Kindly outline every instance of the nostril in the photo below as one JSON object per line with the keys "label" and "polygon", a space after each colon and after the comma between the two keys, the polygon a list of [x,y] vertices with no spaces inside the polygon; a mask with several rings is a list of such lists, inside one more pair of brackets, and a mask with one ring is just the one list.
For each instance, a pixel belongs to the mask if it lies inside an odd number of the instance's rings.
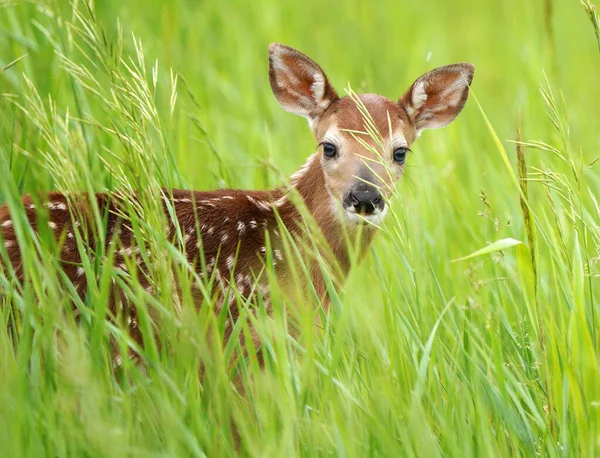
{"label": "nostril", "polygon": [[352,205],[356,207],[360,206],[360,202],[354,194],[355,193],[351,193],[350,196],[350,200]]}
{"label": "nostril", "polygon": [[367,203],[366,202],[363,206],[364,212],[367,216],[368,215],[372,214],[375,210],[375,205],[371,202]]}
{"label": "nostril", "polygon": [[375,205],[377,205],[382,202],[383,199],[381,194],[376,195],[378,196],[371,202]]}

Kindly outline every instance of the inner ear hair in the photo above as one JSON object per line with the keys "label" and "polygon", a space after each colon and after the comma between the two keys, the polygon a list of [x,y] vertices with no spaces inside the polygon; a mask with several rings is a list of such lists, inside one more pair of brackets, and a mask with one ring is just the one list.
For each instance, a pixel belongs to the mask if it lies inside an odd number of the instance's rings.
{"label": "inner ear hair", "polygon": [[467,99],[474,72],[474,65],[467,63],[458,63],[434,69],[418,78],[399,101],[415,125],[418,131],[429,128],[437,128],[446,126],[456,118],[464,106]]}
{"label": "inner ear hair", "polygon": [[279,104],[286,110],[305,117],[311,122],[326,110],[332,102],[339,98],[337,92],[333,89],[321,67],[306,55],[290,47],[276,43],[269,45],[269,78],[272,90]]}

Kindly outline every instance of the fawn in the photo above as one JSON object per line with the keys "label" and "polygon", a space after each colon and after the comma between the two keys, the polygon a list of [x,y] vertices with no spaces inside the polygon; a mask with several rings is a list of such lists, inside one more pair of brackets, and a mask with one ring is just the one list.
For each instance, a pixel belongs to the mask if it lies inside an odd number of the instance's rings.
{"label": "fawn", "polygon": [[[227,293],[233,282],[239,295],[261,294],[268,312],[269,291],[266,279],[260,274],[267,258],[272,260],[278,282],[289,283],[289,262],[285,259],[281,231],[282,225],[293,237],[302,238],[301,213],[290,197],[292,190],[299,196],[320,230],[330,252],[340,268],[342,281],[350,266],[348,246],[343,235],[360,233],[358,252],[365,253],[388,209],[387,202],[403,172],[407,151],[423,129],[445,127],[460,113],[467,99],[474,69],[471,64],[461,63],[440,67],[418,78],[397,102],[375,94],[339,97],[319,65],[297,50],[280,44],[271,44],[269,48],[269,81],[276,99],[284,109],[307,118],[319,148],[291,178],[289,187],[266,191],[221,190],[206,192],[181,190],[163,191],[164,209],[174,211],[176,222],[170,219],[168,236],[173,239],[177,228],[182,239],[186,258],[202,275],[211,275],[215,279],[211,298],[217,312],[228,306],[229,319],[224,338],[228,340],[232,326],[239,314],[234,296]],[[89,197],[64,195],[55,192],[47,194],[45,203],[48,219],[43,221],[61,241],[60,250],[61,267],[80,295],[85,296],[88,278],[83,269],[74,231],[81,227],[94,225]],[[98,209],[106,214],[106,245],[117,244],[114,265],[126,271],[125,259],[134,258],[142,271],[144,262],[131,230],[122,220],[123,197],[96,194]],[[0,208],[1,240],[10,262],[0,266],[22,281],[26,275],[21,264],[18,241],[7,206]],[[31,195],[21,199],[28,219],[35,233],[42,221]],[[312,285],[319,297],[326,299],[326,285],[321,269],[314,265],[309,267]],[[128,300],[115,284],[109,311],[112,318],[124,315],[117,308]],[[130,307],[125,311],[130,335],[141,342],[135,307]],[[95,247],[94,231],[87,231],[87,248]],[[146,276],[140,274],[139,281],[152,293],[153,288]],[[194,291],[198,305],[205,298],[199,289]],[[365,123],[369,123],[376,136],[365,134]],[[254,344],[259,346],[258,337],[253,336]]]}

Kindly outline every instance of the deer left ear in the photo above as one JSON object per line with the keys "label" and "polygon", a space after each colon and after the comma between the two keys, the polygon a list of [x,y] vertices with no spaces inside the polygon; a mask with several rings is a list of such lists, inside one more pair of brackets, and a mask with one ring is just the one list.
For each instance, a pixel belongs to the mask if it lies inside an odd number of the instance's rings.
{"label": "deer left ear", "polygon": [[474,72],[474,65],[467,63],[459,63],[438,68],[431,71],[418,78],[400,100],[398,104],[403,105],[419,133],[423,129],[444,127],[454,120],[462,110],[467,99]]}
{"label": "deer left ear", "polygon": [[287,111],[306,117],[311,123],[323,113],[331,103],[338,99],[338,95],[329,82],[325,74],[318,64],[302,53],[285,45],[274,43],[269,46],[269,77],[272,90],[279,104]]}

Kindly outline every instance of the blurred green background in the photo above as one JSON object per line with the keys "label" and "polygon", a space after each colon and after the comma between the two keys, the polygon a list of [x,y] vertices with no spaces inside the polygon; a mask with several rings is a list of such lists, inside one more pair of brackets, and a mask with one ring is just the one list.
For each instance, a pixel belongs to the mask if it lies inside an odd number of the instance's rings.
{"label": "blurred green background", "polygon": [[[89,13],[86,3],[0,1],[0,69],[0,153],[7,172],[2,194],[78,186],[65,167],[47,167],[53,146],[35,120],[38,106],[48,115],[50,129],[68,152],[65,160],[98,191],[119,188],[120,182],[106,166],[121,167],[122,177],[142,186],[148,178],[128,161],[120,162],[107,152],[125,150],[117,136],[76,119],[92,117],[98,124],[124,126],[125,120],[64,68],[60,55],[86,67],[109,96],[120,83],[104,74],[85,40],[86,32],[74,9],[97,27],[96,44],[114,68],[125,68],[113,57],[122,42],[124,63],[137,60],[132,33],[143,47],[147,83],[152,86],[152,67],[158,62],[157,84],[148,105],[155,105],[161,128],[152,129],[131,103],[131,113],[147,135],[145,148],[160,185],[204,190],[223,186],[259,189],[280,185],[317,147],[304,120],[280,109],[268,84],[267,46],[278,41],[301,50],[321,65],[338,91],[375,92],[397,100],[417,77],[435,67],[465,60],[476,67],[471,97],[459,118],[444,130],[426,131],[414,146],[390,217],[364,263],[354,269],[340,299],[343,310],[330,318],[331,328],[309,345],[299,373],[293,373],[295,355],[264,374],[254,396],[244,403],[220,385],[207,395],[185,370],[184,356],[163,355],[164,379],[141,382],[129,389],[116,389],[106,368],[102,379],[91,384],[95,407],[81,411],[76,401],[87,382],[95,378],[93,356],[73,355],[80,369],[58,374],[49,385],[33,383],[29,370],[35,350],[15,350],[3,339],[5,381],[0,397],[1,439],[13,455],[37,453],[65,455],[228,455],[237,441],[217,426],[232,414],[240,426],[242,452],[254,456],[328,455],[375,456],[597,455],[600,451],[599,299],[600,215],[595,199],[599,195],[600,119],[600,57],[598,36],[584,4],[574,0],[345,1],[98,1]],[[520,125],[523,142],[542,141],[524,149],[529,185],[529,206],[537,229],[528,235],[520,200],[514,139]],[[504,238],[514,238],[526,244],[460,262],[450,262]],[[67,115],[81,142],[71,141],[53,121]],[[251,420],[240,415],[239,401],[252,412]],[[38,291],[22,303],[37,304]],[[174,75],[178,102],[172,107]],[[169,167],[159,165],[164,155],[169,155]],[[77,343],[94,349],[85,336]]]}

